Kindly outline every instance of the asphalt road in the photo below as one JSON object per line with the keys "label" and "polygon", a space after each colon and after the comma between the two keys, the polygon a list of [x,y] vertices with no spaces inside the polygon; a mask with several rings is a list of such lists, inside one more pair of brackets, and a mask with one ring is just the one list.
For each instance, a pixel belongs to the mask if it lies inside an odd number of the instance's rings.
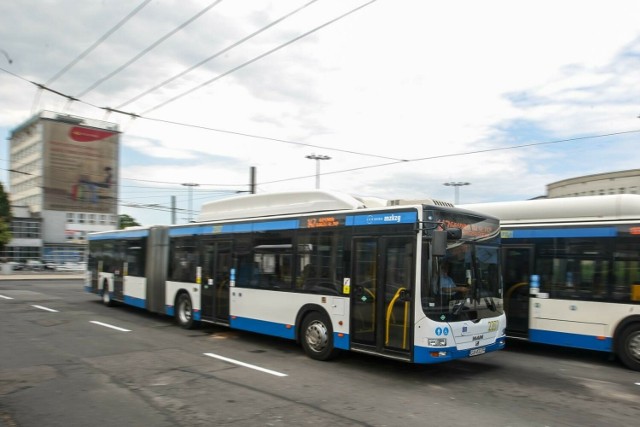
{"label": "asphalt road", "polygon": [[0,425],[11,426],[306,426],[636,426],[640,417],[640,372],[630,371],[601,353],[553,348],[509,341],[506,350],[444,365],[413,365],[346,352],[332,362],[313,362],[294,342],[214,326],[189,331],[178,328],[170,318],[127,307],[105,308],[96,295],[86,294],[78,277],[0,279]]}

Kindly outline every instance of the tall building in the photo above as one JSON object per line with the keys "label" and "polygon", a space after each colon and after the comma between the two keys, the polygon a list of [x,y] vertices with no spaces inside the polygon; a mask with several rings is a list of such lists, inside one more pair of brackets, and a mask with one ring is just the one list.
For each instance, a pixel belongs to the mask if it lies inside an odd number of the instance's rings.
{"label": "tall building", "polygon": [[[117,228],[118,221],[118,187],[119,145],[120,133],[117,124],[47,111],[43,111],[12,130],[9,142],[10,168],[9,183],[10,202],[13,209],[29,213],[28,217],[40,219],[40,258],[47,263],[80,262],[85,260],[86,233]],[[16,254],[34,254],[33,247],[27,251],[20,248],[21,240],[14,238],[5,248],[5,256],[14,260]],[[38,240],[31,239],[30,244]]]}

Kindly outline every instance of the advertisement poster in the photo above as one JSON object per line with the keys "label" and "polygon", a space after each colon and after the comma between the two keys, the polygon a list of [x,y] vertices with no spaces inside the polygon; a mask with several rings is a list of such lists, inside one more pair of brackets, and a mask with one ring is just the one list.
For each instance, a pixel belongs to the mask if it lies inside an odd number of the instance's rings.
{"label": "advertisement poster", "polygon": [[44,147],[43,166],[44,209],[51,210],[104,213],[116,214],[118,193],[116,180],[118,175],[117,170],[120,132],[88,127],[67,123],[47,120],[42,122]]}

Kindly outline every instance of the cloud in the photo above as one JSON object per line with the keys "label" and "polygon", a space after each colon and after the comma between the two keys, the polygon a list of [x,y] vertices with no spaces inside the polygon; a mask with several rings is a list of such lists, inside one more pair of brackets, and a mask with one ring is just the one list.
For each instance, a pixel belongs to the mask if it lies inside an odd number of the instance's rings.
{"label": "cloud", "polygon": [[[259,192],[314,188],[316,163],[304,157],[312,153],[330,155],[331,160],[321,162],[321,187],[374,196],[453,199],[453,190],[441,184],[451,180],[472,182],[460,192],[463,202],[524,199],[544,194],[546,184],[571,176],[637,167],[631,158],[633,135],[512,149],[518,145],[638,129],[640,89],[637,73],[640,48],[639,3],[635,1],[542,1],[376,2],[235,72],[231,70],[365,3],[361,1],[316,2],[263,33],[139,99],[134,98],[308,2],[223,2],[87,94],[80,102],[71,102],[53,93],[39,90],[30,81],[43,84],[135,8],[127,1],[92,2],[23,0],[0,5],[0,45],[15,61],[2,67],[16,75],[0,73],[0,126],[5,134],[42,108],[119,123],[122,131],[122,176],[162,182],[196,182],[246,189],[250,168],[256,166]],[[171,0],[150,3],[52,85],[53,89],[72,96],[93,85],[211,3]],[[102,107],[119,107],[128,112],[147,115],[151,120],[106,112]],[[210,197],[204,186],[193,191]],[[167,122],[193,124],[197,127],[179,126]],[[417,160],[396,163],[389,159]]]}

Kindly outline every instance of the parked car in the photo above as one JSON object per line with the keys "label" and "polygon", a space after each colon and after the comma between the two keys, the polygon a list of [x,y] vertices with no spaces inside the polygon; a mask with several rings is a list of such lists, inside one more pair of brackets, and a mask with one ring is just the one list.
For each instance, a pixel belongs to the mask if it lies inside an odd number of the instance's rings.
{"label": "parked car", "polygon": [[44,265],[44,269],[47,270],[53,270],[53,271],[57,270],[57,264],[53,262],[46,262]]}
{"label": "parked car", "polygon": [[64,262],[64,263],[57,265],[56,268],[57,271],[82,271],[86,270],[86,263],[76,262]]}
{"label": "parked car", "polygon": [[40,271],[44,270],[44,264],[42,261],[38,260],[31,259],[26,261],[25,268],[27,270],[36,271]]}
{"label": "parked car", "polygon": [[11,261],[6,264],[12,265],[11,266],[13,271],[23,270],[24,268],[24,264],[20,262],[15,261]]}

